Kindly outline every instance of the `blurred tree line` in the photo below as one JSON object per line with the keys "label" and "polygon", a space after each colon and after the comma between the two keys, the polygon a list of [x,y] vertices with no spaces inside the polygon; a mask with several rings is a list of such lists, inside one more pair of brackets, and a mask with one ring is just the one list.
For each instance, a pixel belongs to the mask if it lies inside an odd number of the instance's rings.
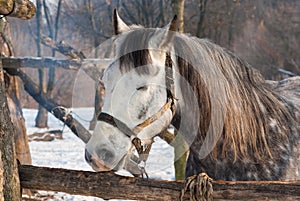
{"label": "blurred tree line", "polygon": [[[300,1],[296,0],[186,0],[184,6],[184,31],[201,38],[207,38],[220,45],[234,52],[240,57],[245,59],[254,67],[260,70],[266,79],[283,79],[286,75],[278,72],[277,68],[286,69],[300,76],[300,26]],[[42,5],[44,10],[48,9],[48,14],[43,13],[42,28],[42,35],[52,36],[55,29],[55,41],[63,40],[86,55],[91,55],[90,52],[112,36],[112,10],[117,8],[122,18],[129,24],[140,24],[146,27],[161,27],[167,24],[173,16],[172,7],[172,0],[121,0],[46,0]],[[13,43],[16,56],[37,56],[36,44],[38,20],[22,21],[11,19]],[[72,93],[72,86],[76,72],[58,69],[56,73],[52,96],[63,105],[70,106]],[[42,45],[42,56],[53,56],[52,50]],[[33,106],[32,100],[23,94],[23,106]],[[31,73],[38,83],[38,71],[26,69],[27,73]],[[98,52],[99,57],[110,57],[113,55],[106,52]],[[49,25],[53,26],[58,14],[60,19],[52,30]],[[58,52],[56,57],[63,57]]]}

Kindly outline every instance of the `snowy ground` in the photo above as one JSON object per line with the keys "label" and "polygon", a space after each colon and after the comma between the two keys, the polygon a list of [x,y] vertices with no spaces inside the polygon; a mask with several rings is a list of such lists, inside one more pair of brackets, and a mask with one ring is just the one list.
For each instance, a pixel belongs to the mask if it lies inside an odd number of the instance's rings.
{"label": "snowy ground", "polygon": [[[49,142],[38,141],[40,142],[33,141],[29,143],[32,159],[32,165],[61,168],[93,171],[84,159],[84,143],[71,132],[68,128],[63,126],[63,124],[49,113],[48,126],[52,129],[63,129],[63,140],[56,140]],[[157,138],[150,153],[146,168],[147,172],[151,178],[155,178],[167,180],[174,180],[173,155],[173,149],[163,141]],[[103,200],[98,198],[74,195],[70,195],[63,193],[43,192],[39,192],[39,195],[34,197],[41,200],[54,201],[98,201]],[[72,115],[87,128],[93,113],[93,108],[81,108],[72,110]],[[28,134],[31,134],[35,132],[41,132],[44,130],[33,127],[35,123],[34,121],[37,111],[30,109],[23,109]]]}

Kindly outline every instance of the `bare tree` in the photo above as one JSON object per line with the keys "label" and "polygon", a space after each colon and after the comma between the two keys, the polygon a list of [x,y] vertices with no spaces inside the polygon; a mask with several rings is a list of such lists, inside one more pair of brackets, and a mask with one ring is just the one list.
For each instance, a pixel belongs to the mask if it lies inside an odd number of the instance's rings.
{"label": "bare tree", "polygon": [[127,21],[131,23],[144,25],[146,27],[161,27],[165,25],[171,18],[172,17],[172,13],[171,0],[166,0],[164,1],[160,0],[146,1],[148,0],[136,1],[135,2],[127,0],[128,1],[121,1],[120,5],[119,5],[118,9],[120,13],[123,17],[124,19],[128,19]]}
{"label": "bare tree", "polygon": [[184,33],[184,5],[185,1],[183,0],[172,0],[172,7],[173,13],[177,15],[178,19],[178,29],[179,33]]}
{"label": "bare tree", "polygon": [[[59,28],[59,24],[61,13],[62,4],[62,0],[58,0],[56,12],[57,13],[53,16],[52,16],[46,0],[43,0],[43,4],[45,16],[47,22],[47,26],[49,33],[49,38],[50,38],[55,42],[57,41]],[[52,97],[53,87],[54,89],[55,75],[55,68],[50,68],[48,72],[47,94],[50,97]],[[52,51],[51,56],[55,58],[56,52],[53,48]],[[55,19],[52,18],[56,17],[55,18]]]}
{"label": "bare tree", "polygon": [[[37,47],[37,56],[40,57],[43,55],[42,50],[41,38],[42,32],[42,1],[40,0],[36,0],[36,4],[37,10],[36,14],[37,26],[37,37],[36,41]],[[46,109],[41,105],[39,105],[38,112],[37,116],[35,120],[36,124],[35,126],[39,128],[43,128],[47,127],[48,117],[48,113]],[[38,70],[39,80],[39,86],[40,90],[42,93],[46,93],[47,89],[47,80],[46,73],[44,69],[40,69]]]}
{"label": "bare tree", "polygon": [[276,69],[282,68],[299,75],[300,73],[299,46],[300,41],[299,28],[300,22],[299,13],[300,5],[299,1],[288,0],[286,1],[272,1],[270,0],[248,2],[247,8],[255,7],[255,10],[244,12],[247,14],[244,21],[244,26],[240,29],[242,34],[234,40],[233,45],[234,50],[240,56],[244,57],[247,61],[260,70],[267,79],[281,79],[287,75],[281,73]]}
{"label": "bare tree", "polygon": [[198,8],[199,10],[199,18],[197,23],[196,36],[201,37],[201,35],[203,31],[204,21],[206,13],[206,7],[208,0],[199,0]]}
{"label": "bare tree", "polygon": [[[188,146],[181,134],[179,135],[177,130],[175,128],[174,133],[176,137],[180,140],[178,140],[178,144],[174,146],[174,155],[175,161],[174,159],[175,172],[175,176],[176,180],[184,180],[185,178],[185,171],[186,163],[188,152]],[[173,13],[177,15],[178,19],[178,29],[179,33],[184,33],[184,7],[185,1],[183,0],[172,0],[172,5]]]}

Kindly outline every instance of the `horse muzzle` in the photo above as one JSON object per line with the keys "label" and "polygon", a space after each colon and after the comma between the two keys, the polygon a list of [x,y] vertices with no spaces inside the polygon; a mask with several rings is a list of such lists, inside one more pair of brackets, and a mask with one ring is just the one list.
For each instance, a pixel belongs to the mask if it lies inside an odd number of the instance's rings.
{"label": "horse muzzle", "polygon": [[85,159],[86,161],[93,169],[94,170],[98,172],[109,171],[113,169],[108,167],[107,167],[104,162],[105,161],[101,160],[97,157],[95,157],[86,150],[85,151]]}

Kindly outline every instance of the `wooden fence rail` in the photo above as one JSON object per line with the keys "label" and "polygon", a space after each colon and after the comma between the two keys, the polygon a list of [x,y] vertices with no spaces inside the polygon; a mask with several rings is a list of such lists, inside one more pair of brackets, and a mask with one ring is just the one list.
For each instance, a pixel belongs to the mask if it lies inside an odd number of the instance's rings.
{"label": "wooden fence rail", "polygon": [[[19,165],[19,171],[21,186],[25,188],[40,190],[65,192],[71,194],[76,194],[100,197],[104,199],[122,199],[159,201],[157,200],[178,200],[180,192],[183,186],[183,181],[168,181],[128,177],[120,176],[110,172],[103,172],[99,173],[93,172],[62,169],[30,166],[26,165]],[[300,180],[295,181],[239,181],[235,182],[229,181],[213,181],[214,195],[214,200],[256,200],[266,200],[270,201],[275,200],[300,200]],[[188,195],[185,197],[188,199]]]}
{"label": "wooden fence rail", "polygon": [[81,67],[82,63],[80,60],[73,60],[60,58],[48,57],[19,57],[15,58],[11,57],[5,57],[7,58],[2,58],[2,64],[3,68],[27,68],[25,67],[34,68],[62,68],[66,69],[77,70]]}
{"label": "wooden fence rail", "polygon": [[102,76],[103,70],[113,61],[110,59],[85,59],[81,60],[75,59],[70,59],[50,57],[19,57],[15,58],[11,57],[1,57],[3,68],[9,69],[32,68],[40,69],[41,68],[61,68],[69,70],[77,70],[81,69],[90,77],[95,81],[98,82]]}
{"label": "wooden fence rail", "polygon": [[61,58],[51,57],[3,57],[2,60],[2,64],[3,68],[27,68],[25,67],[32,68],[62,68],[70,70],[77,70],[82,67],[94,65],[100,70],[106,68],[108,65],[112,60],[110,59],[82,59],[84,60],[72,59]]}

